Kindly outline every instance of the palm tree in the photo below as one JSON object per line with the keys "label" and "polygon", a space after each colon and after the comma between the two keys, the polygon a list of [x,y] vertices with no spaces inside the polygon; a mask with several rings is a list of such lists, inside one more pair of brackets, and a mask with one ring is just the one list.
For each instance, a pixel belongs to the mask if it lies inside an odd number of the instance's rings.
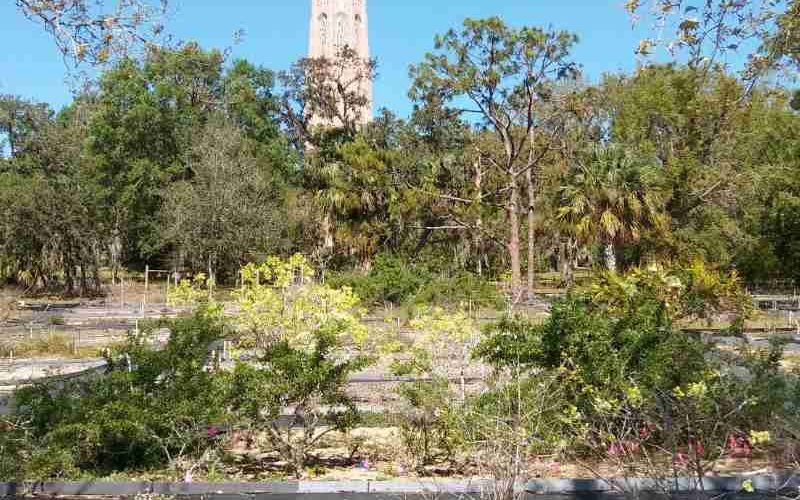
{"label": "palm tree", "polygon": [[616,270],[619,247],[631,241],[638,241],[646,229],[661,229],[665,227],[666,217],[663,210],[663,200],[652,184],[647,182],[646,173],[652,166],[635,157],[619,146],[611,145],[595,148],[581,161],[566,174],[565,182],[560,189],[558,218],[567,225],[584,244],[600,243],[603,247],[606,269]]}

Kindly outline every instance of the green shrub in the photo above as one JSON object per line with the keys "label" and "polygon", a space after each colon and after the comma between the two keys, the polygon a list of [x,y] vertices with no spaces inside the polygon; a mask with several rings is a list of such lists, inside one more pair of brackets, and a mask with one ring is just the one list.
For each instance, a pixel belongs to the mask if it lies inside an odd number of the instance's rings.
{"label": "green shrub", "polygon": [[[566,404],[555,404],[567,419],[549,418],[542,412],[536,434],[542,443],[551,445],[558,435],[571,442],[571,458],[580,458],[579,453],[596,453],[596,459],[642,471],[636,450],[673,454],[671,464],[680,461],[689,473],[702,478],[717,456],[726,455],[729,440],[753,433],[758,436],[770,435],[797,442],[797,419],[800,385],[797,377],[781,369],[782,346],[776,345],[769,349],[752,349],[746,345],[734,354],[723,351],[682,327],[687,319],[703,318],[726,312],[739,317],[747,313],[746,298],[734,276],[719,275],[697,264],[670,272],[659,268],[633,270],[626,275],[604,274],[585,290],[576,290],[553,305],[550,317],[539,326],[524,318],[510,317],[486,327],[483,339],[472,355],[494,366],[499,373],[512,374],[511,380],[523,380],[527,377],[556,376]],[[497,407],[513,414],[525,398],[535,398],[542,390],[513,382],[482,396],[482,415]],[[517,389],[517,402],[502,394],[510,388]],[[666,470],[646,470],[654,477],[666,477]]]}
{"label": "green shrub", "polygon": [[469,305],[474,308],[503,308],[505,300],[494,284],[474,274],[467,272],[462,272],[451,277],[443,276],[437,277],[424,284],[412,297],[415,304],[462,305]]}
{"label": "green shrub", "polygon": [[22,425],[17,422],[7,421],[0,423],[0,481],[18,481],[24,479],[24,465],[27,458],[27,453],[30,448],[26,434]]}
{"label": "green shrub", "polygon": [[419,472],[423,472],[425,466],[445,462],[452,459],[461,441],[456,416],[457,408],[453,406],[456,396],[450,388],[449,382],[444,379],[432,379],[434,380],[403,383],[398,389],[398,394],[407,406],[401,417],[400,424],[400,431],[403,448],[412,460],[412,467]]}
{"label": "green shrub", "polygon": [[656,268],[634,270],[623,276],[610,273],[600,275],[588,289],[575,291],[554,304],[549,318],[542,325],[535,325],[522,318],[509,318],[487,327],[484,338],[474,352],[475,356],[499,368],[518,366],[549,369],[565,368],[572,374],[571,383],[575,384],[575,396],[586,412],[598,399],[621,400],[632,391],[641,391],[648,397],[670,391],[676,387],[702,380],[705,373],[712,368],[706,356],[708,348],[698,337],[681,329],[679,321],[689,317],[703,317],[727,309],[737,313],[742,310],[742,295],[734,279],[726,280],[698,265],[673,271]]}
{"label": "green shrub", "polygon": [[381,255],[377,258],[373,267],[367,275],[353,271],[333,274],[328,278],[328,284],[334,287],[350,286],[366,305],[379,305],[387,303],[402,305],[412,308],[420,304],[455,305],[470,304],[474,307],[502,307],[505,301],[494,284],[472,273],[461,271],[452,274],[432,272],[427,266],[413,264],[394,256]]}
{"label": "green shrub", "polygon": [[[289,465],[298,478],[307,466],[315,445],[330,431],[348,431],[358,422],[359,416],[354,399],[345,392],[348,376],[368,366],[371,360],[364,356],[344,354],[340,340],[342,331],[347,325],[343,322],[332,321],[313,332],[304,346],[284,339],[276,341],[265,349],[257,365],[242,362],[238,363],[232,376],[231,396],[230,403],[239,423],[264,432],[271,445]],[[294,408],[288,429],[303,429],[296,433],[279,431],[275,423],[286,407]]]}
{"label": "green shrub", "polygon": [[350,286],[365,304],[373,304],[390,303],[399,304],[407,300],[417,292],[423,284],[430,280],[430,276],[426,270],[413,267],[399,258],[393,256],[381,255],[376,258],[373,268],[366,275],[353,272],[334,274],[328,278],[328,284],[334,287]]}
{"label": "green shrub", "polygon": [[[224,419],[224,384],[221,378],[203,369],[209,357],[210,345],[219,338],[222,329],[218,317],[206,311],[200,311],[194,316],[161,322],[138,336],[131,336],[128,341],[109,361],[108,372],[105,376],[64,383],[41,383],[19,390],[15,396],[17,416],[27,424],[34,453],[27,469],[28,478],[42,479],[72,477],[79,473],[97,474],[175,465],[182,459],[200,456],[212,443],[206,433],[207,427]],[[147,339],[157,326],[167,326],[171,332],[170,340],[163,349],[157,351]]]}

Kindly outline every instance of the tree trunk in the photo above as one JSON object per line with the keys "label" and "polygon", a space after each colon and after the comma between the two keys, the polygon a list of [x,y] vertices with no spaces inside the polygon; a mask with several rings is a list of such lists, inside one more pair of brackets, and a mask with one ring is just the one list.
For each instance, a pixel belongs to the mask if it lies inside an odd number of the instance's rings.
{"label": "tree trunk", "polygon": [[527,282],[527,292],[529,300],[534,297],[535,266],[536,259],[535,252],[535,213],[534,209],[535,195],[535,186],[534,186],[532,169],[528,168],[526,174],[528,197],[528,227]]}
{"label": "tree trunk", "polygon": [[7,138],[9,146],[10,155],[13,159],[15,157],[17,152],[16,147],[17,145],[15,139],[14,121],[14,117],[10,117],[9,124],[8,122]]}
{"label": "tree trunk", "polygon": [[561,244],[560,259],[561,273],[564,284],[567,288],[571,288],[574,283],[574,250],[572,240],[572,238],[568,238]]}
{"label": "tree trunk", "polygon": [[508,244],[508,250],[511,262],[511,289],[512,297],[515,302],[518,300],[518,295],[521,290],[521,271],[520,248],[520,229],[518,205],[519,194],[516,178],[512,177],[509,187],[509,200],[507,206],[507,214],[510,228],[510,232]]}
{"label": "tree trunk", "polygon": [[484,252],[482,235],[483,227],[483,223],[481,206],[482,196],[482,171],[480,161],[476,161],[475,170],[475,209],[477,210],[476,227],[474,235],[474,245],[477,256],[476,269],[477,276],[483,276],[483,270]]}
{"label": "tree trunk", "polygon": [[88,295],[88,286],[86,268],[86,263],[82,260],[80,263],[80,297],[84,297]]}
{"label": "tree trunk", "polygon": [[322,236],[323,242],[323,252],[326,253],[332,252],[334,247],[334,240],[331,220],[332,218],[329,210],[325,209],[325,211],[321,225]]}
{"label": "tree trunk", "polygon": [[617,260],[614,246],[612,242],[606,242],[604,248],[604,253],[606,268],[608,270],[614,272],[617,270]]}

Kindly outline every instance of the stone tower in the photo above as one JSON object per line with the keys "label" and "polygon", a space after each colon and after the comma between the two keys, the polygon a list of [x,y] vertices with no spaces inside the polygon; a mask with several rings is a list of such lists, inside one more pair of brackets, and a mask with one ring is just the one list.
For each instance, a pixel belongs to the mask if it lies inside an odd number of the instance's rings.
{"label": "stone tower", "polygon": [[[311,11],[309,45],[309,58],[316,58],[325,57],[334,58],[342,47],[347,46],[355,51],[362,60],[369,60],[370,56],[368,34],[367,0],[311,0]],[[365,81],[360,84],[369,103],[361,113],[363,123],[368,122],[372,116],[372,81]]]}

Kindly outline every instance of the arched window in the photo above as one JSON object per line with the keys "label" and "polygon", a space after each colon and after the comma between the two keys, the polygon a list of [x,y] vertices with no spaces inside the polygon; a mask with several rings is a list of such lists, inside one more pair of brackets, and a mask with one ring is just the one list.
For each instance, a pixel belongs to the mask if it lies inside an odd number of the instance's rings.
{"label": "arched window", "polygon": [[323,51],[328,44],[328,19],[327,15],[323,13],[319,16],[319,20],[320,40]]}
{"label": "arched window", "polygon": [[353,43],[357,45],[360,43],[361,31],[362,23],[362,19],[360,14],[356,14],[354,18],[353,37]]}
{"label": "arched window", "polygon": [[347,44],[346,33],[346,16],[342,12],[337,15],[336,25],[335,40],[335,45],[338,47],[342,47]]}

